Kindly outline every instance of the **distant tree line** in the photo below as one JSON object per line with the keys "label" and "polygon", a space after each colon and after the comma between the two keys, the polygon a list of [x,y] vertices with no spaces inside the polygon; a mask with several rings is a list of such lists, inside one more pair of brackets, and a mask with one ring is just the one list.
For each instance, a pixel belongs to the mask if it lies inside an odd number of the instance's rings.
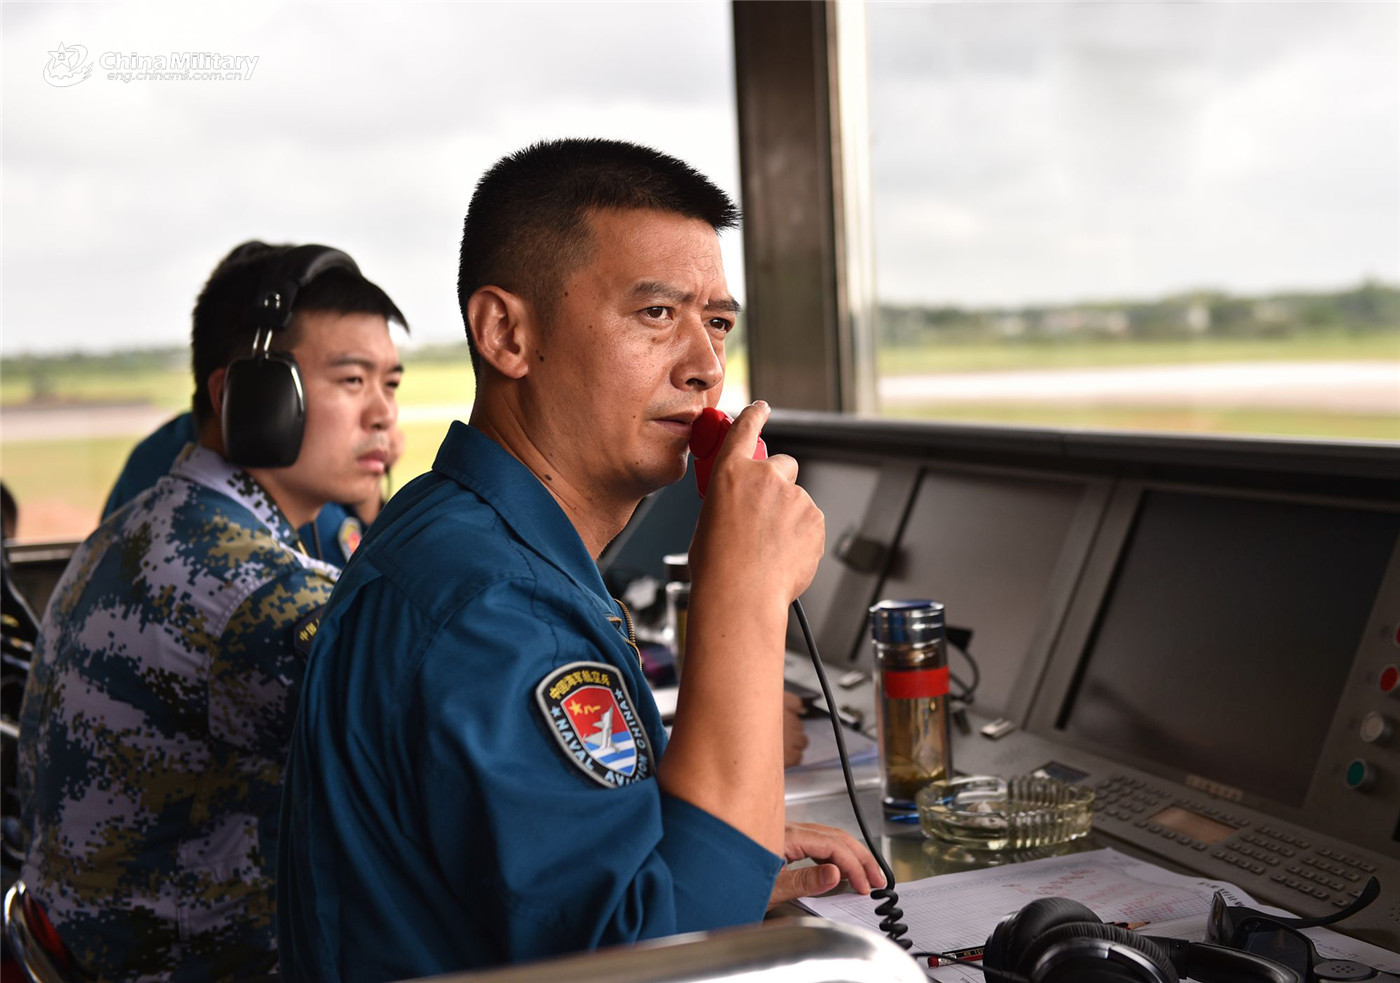
{"label": "distant tree line", "polygon": [[53,355],[24,354],[0,359],[0,382],[14,383],[24,381],[31,399],[41,400],[53,395],[62,382],[86,377],[97,378],[109,377],[115,373],[127,374],[175,369],[190,370],[190,351],[187,345],[133,349],[107,353],[70,352]]}
{"label": "distant tree line", "polygon": [[1254,297],[1233,296],[1222,291],[1192,291],[1152,301],[1130,300],[988,308],[880,305],[878,319],[879,342],[882,346],[915,347],[934,344],[1086,338],[1185,339],[1204,337],[1239,338],[1280,338],[1324,331],[1400,333],[1400,287],[1368,279],[1354,289],[1322,293],[1285,293]]}
{"label": "distant tree line", "polygon": [[[987,308],[881,305],[878,314],[878,340],[882,346],[911,347],[936,344],[1026,340],[1116,338],[1175,339],[1199,337],[1278,338],[1323,331],[1400,333],[1400,287],[1369,279],[1354,288],[1335,292],[1285,293],[1255,297],[1234,296],[1222,291],[1192,291],[1152,301],[1130,300]],[[44,396],[55,380],[145,371],[189,370],[189,349],[181,345],[101,353],[71,352],[54,355],[29,354],[0,358],[0,379],[28,380],[35,398]],[[468,358],[465,341],[418,346],[406,355],[416,362],[459,361]],[[742,347],[742,327],[730,338],[730,348]]]}

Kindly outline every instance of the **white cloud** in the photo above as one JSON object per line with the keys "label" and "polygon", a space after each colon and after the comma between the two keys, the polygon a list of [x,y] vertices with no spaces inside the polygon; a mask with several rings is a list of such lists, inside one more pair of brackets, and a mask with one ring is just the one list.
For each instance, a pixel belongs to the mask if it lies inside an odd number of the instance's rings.
{"label": "white cloud", "polygon": [[[543,136],[609,136],[645,142],[687,160],[739,197],[729,4],[709,0],[700,3],[4,4],[4,353],[183,343],[193,300],[213,264],[233,245],[248,238],[324,242],[346,249],[401,305],[419,342],[452,342],[463,336],[455,298],[456,246],[467,202],[478,176],[497,158]],[[249,81],[114,81],[100,68],[78,85],[55,89],[41,77],[49,52],[61,42],[86,46],[95,61],[102,52],[152,56],[192,50],[259,57]],[[738,236],[730,233],[724,246],[732,288],[743,291]]]}
{"label": "white cloud", "polygon": [[[386,3],[4,4],[3,352],[182,343],[193,298],[216,259],[244,238],[325,242],[348,249],[406,310],[418,342],[461,338],[454,286],[459,226],[475,180],[495,158],[543,136],[602,135],[648,142],[690,161],[737,197],[738,176],[728,3]],[[1354,3],[883,3],[870,5],[875,242],[881,292],[887,299],[991,304],[1154,293],[1209,284],[1241,291],[1348,284],[1365,275],[1400,276],[1400,5]],[[43,82],[46,54],[61,42],[129,54],[205,51],[259,56],[250,81],[121,83],[98,76],[64,89]],[[739,236],[723,239],[731,286],[742,295]]]}
{"label": "white cloud", "polygon": [[1337,3],[871,4],[873,166],[879,291],[888,300],[994,305],[1121,296],[1150,296],[1204,285],[1246,291],[1347,286],[1368,275],[1400,280],[1400,5]]}

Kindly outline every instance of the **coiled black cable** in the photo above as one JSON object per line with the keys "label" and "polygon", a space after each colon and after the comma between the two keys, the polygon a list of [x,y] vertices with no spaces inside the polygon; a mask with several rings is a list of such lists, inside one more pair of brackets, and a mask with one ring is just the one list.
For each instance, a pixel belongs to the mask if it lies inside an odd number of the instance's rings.
{"label": "coiled black cable", "polygon": [[870,897],[884,902],[876,907],[875,913],[882,917],[879,927],[893,943],[906,950],[911,948],[913,941],[905,937],[909,929],[901,920],[904,912],[899,908],[894,874],[869,832],[859,804],[840,722],[837,717],[835,701],[822,665],[809,623],[799,600],[794,600],[793,607],[806,644],[822,691],[833,728],[844,779],[854,814],[862,836],[885,877],[885,887],[871,890]]}

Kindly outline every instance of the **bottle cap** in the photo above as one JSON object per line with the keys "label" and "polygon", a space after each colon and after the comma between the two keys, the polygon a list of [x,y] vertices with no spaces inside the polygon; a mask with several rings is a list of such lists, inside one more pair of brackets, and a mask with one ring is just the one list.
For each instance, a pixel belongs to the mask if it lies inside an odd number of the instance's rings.
{"label": "bottle cap", "polygon": [[876,643],[913,645],[930,644],[944,636],[944,607],[941,603],[930,600],[882,600],[869,608],[870,635]]}

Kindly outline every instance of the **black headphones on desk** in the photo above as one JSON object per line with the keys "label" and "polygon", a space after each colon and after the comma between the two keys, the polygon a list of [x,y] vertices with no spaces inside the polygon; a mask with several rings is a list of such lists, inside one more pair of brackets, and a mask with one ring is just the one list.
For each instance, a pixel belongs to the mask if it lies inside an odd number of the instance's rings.
{"label": "black headphones on desk", "polygon": [[987,940],[982,963],[988,983],[1176,983],[1183,978],[1206,983],[1305,983],[1294,970],[1257,955],[1212,944],[1150,937],[1102,922],[1087,906],[1065,898],[1041,898],[1002,919]]}
{"label": "black headphones on desk", "polygon": [[318,244],[295,247],[272,262],[258,289],[256,310],[257,330],[250,355],[234,359],[226,368],[222,407],[222,433],[226,458],[236,466],[268,468],[291,466],[299,455],[305,423],[305,394],[295,358],[270,351],[272,337],[290,325],[297,292],[325,271],[340,268],[359,276],[357,264],[344,252]]}

